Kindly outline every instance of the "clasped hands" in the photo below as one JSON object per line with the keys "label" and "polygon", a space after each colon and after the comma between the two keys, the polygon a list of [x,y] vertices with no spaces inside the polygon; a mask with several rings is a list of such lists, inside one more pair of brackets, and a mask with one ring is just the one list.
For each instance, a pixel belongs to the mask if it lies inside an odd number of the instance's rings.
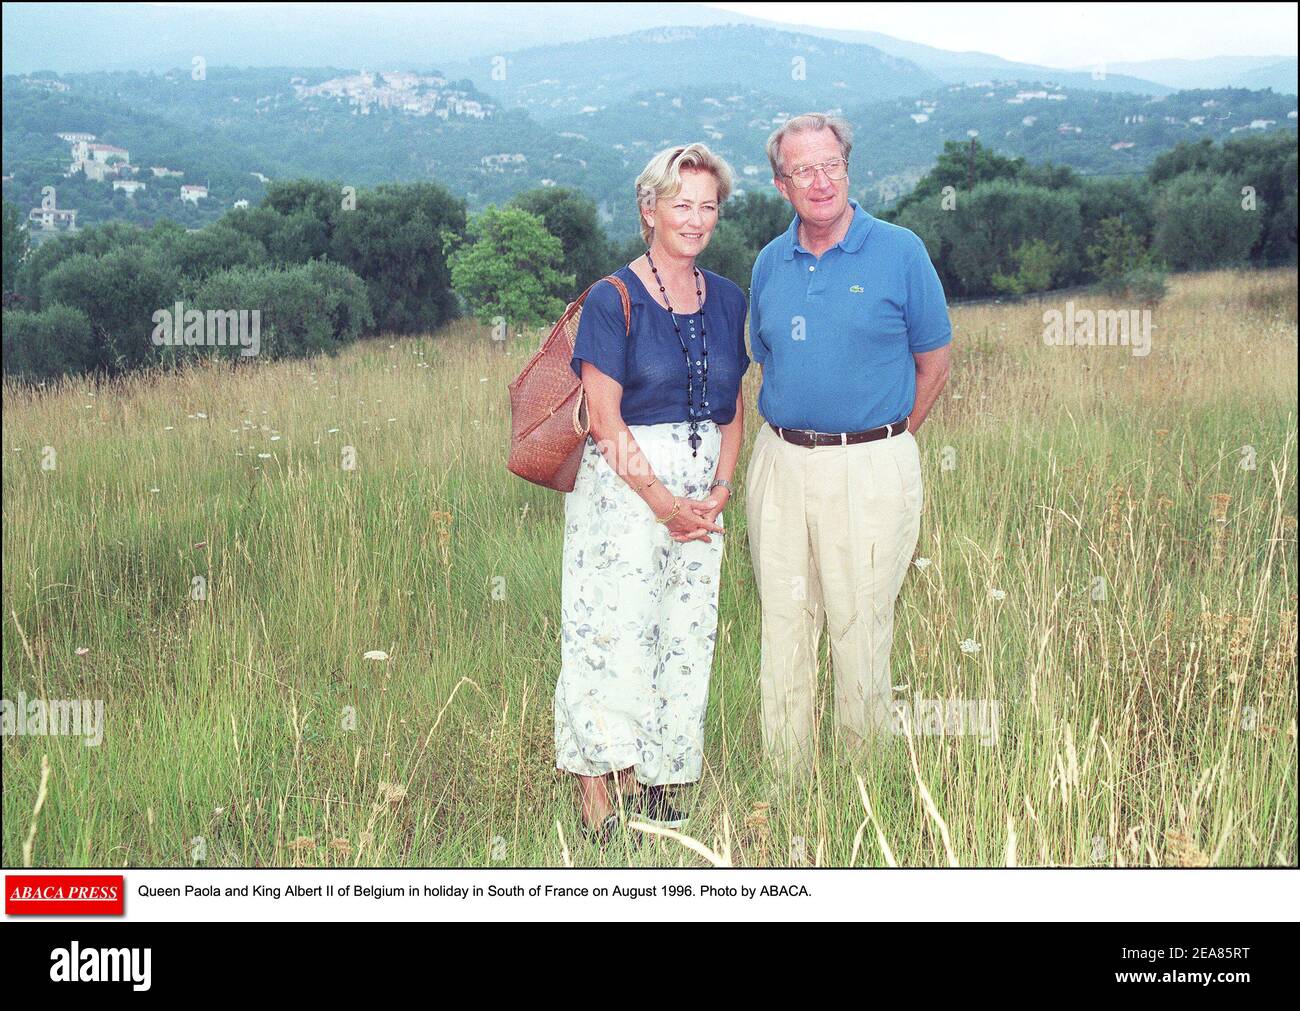
{"label": "clasped hands", "polygon": [[679,508],[675,516],[666,525],[673,540],[684,543],[697,540],[710,543],[709,533],[723,534],[724,530],[716,522],[730,498],[730,491],[722,486],[716,486],[706,499],[694,499],[683,496],[678,496]]}

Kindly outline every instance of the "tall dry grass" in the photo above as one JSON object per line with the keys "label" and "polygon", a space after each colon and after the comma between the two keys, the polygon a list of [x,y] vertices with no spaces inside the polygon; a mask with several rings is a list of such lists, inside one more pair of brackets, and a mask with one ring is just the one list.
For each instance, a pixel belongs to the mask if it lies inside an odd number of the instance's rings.
{"label": "tall dry grass", "polygon": [[[4,863],[47,865],[419,865],[696,864],[714,860],[746,865],[1263,865],[1296,863],[1296,271],[1180,276],[1154,313],[1153,352],[1142,358],[1120,348],[1046,348],[1041,303],[954,308],[954,378],[919,435],[927,497],[918,556],[899,598],[893,679],[901,701],[960,699],[997,707],[996,733],[915,733],[865,758],[842,753],[824,707],[820,758],[811,783],[791,786],[767,775],[760,760],[757,605],[739,500],[730,510],[703,782],[691,794],[690,840],[655,834],[640,848],[598,854],[577,841],[573,784],[553,768],[551,700],[557,669],[562,498],[507,475],[507,383],[531,348],[499,353],[479,327],[463,322],[431,338],[368,342],[332,359],[140,376],[94,388],[82,381],[4,393],[4,697],[104,700],[106,735],[97,748],[63,736],[7,736],[3,746]],[[754,424],[757,369],[745,387]]]}

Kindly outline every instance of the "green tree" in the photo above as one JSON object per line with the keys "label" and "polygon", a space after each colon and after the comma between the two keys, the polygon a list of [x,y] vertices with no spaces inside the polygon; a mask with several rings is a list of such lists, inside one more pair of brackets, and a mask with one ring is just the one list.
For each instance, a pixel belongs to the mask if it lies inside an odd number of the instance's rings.
{"label": "green tree", "polygon": [[147,243],[146,232],[138,226],[122,221],[112,221],[83,229],[72,235],[61,236],[55,241],[48,241],[31,250],[20,268],[16,289],[24,298],[25,308],[35,311],[41,308],[41,290],[45,277],[61,264],[77,255],[101,256],[116,249],[144,247]]}
{"label": "green tree", "polygon": [[[259,356],[265,360],[322,353],[332,354],[365,334],[373,323],[365,282],[353,272],[336,263],[315,261],[282,267],[238,267],[209,276],[195,292],[193,306],[201,310],[235,311],[254,308],[260,311]],[[239,360],[239,349],[230,346],[223,348],[167,348],[163,359],[197,355],[220,355]]]}
{"label": "green tree", "polygon": [[1093,246],[1107,246],[1116,241],[1116,233],[1112,230],[1103,236],[1102,228],[1116,228],[1106,223],[1110,218],[1120,222],[1144,250],[1149,249],[1154,222],[1152,208],[1154,201],[1153,188],[1146,179],[1129,177],[1118,179],[1086,179],[1078,190],[1083,228],[1081,239],[1085,259],[1095,279],[1095,263],[1090,255]]}
{"label": "green tree", "polygon": [[610,244],[599,222],[596,205],[589,199],[576,191],[561,187],[543,187],[520,193],[510,203],[541,218],[547,231],[559,239],[563,250],[562,272],[574,275],[577,290],[581,290],[606,274],[611,253]]}
{"label": "green tree", "polygon": [[197,281],[219,271],[239,266],[265,263],[269,257],[261,241],[221,221],[190,232],[170,221],[161,222],[146,234],[149,246],[176,262],[182,276],[191,281]]}
{"label": "green tree", "polygon": [[1045,241],[1041,239],[1033,239],[1019,245],[1012,256],[1018,268],[1014,274],[995,273],[992,277],[992,284],[999,291],[1017,295],[1050,290],[1064,258],[1060,251],[1058,243]]}
{"label": "green tree", "polygon": [[1133,271],[1151,267],[1151,255],[1143,239],[1123,218],[1116,216],[1103,219],[1096,230],[1096,241],[1088,246],[1087,253],[1092,272],[1105,289],[1113,291],[1123,287],[1125,279]]}
{"label": "green tree", "polygon": [[54,305],[38,312],[7,310],[3,312],[3,369],[5,374],[29,381],[52,379],[65,374],[77,374],[93,368],[96,359],[90,322],[81,311],[62,305]]}
{"label": "green tree", "polygon": [[465,228],[465,204],[434,183],[383,186],[357,192],[355,208],[339,212],[330,244],[330,257],[365,279],[374,316],[375,333],[404,334],[431,332],[458,314],[443,238],[444,234],[462,235]]}
{"label": "green tree", "polygon": [[975,186],[999,180],[1015,181],[1020,179],[1027,166],[1023,158],[1007,158],[985,147],[975,140],[967,142],[950,140],[945,142],[944,147],[933,168],[920,179],[912,192],[900,200],[886,217],[897,222],[902,210],[920,203],[938,202],[945,188],[950,186],[959,194],[969,193]]}
{"label": "green tree", "polygon": [[516,207],[490,207],[467,224],[467,241],[458,245],[454,236],[447,236],[447,248],[454,249],[449,258],[453,288],[465,301],[473,315],[486,325],[500,316],[511,326],[531,326],[555,320],[563,310],[566,302],[561,293],[573,290],[574,275],[562,273],[563,251],[559,240],[545,229],[542,218]]}
{"label": "green tree", "polygon": [[95,360],[91,367],[116,372],[155,363],[155,348],[151,340],[154,312],[172,307],[182,293],[182,279],[176,263],[157,250],[120,247],[98,257],[85,253],[78,254],[59,265],[42,280],[41,306],[60,304],[79,309],[89,320],[94,338]]}
{"label": "green tree", "polygon": [[278,215],[275,220],[275,227],[269,238],[267,246],[272,261],[281,264],[305,263],[328,256],[334,225],[332,221],[320,218],[311,209],[303,208],[288,214]]}
{"label": "green tree", "polygon": [[3,244],[2,248],[3,264],[3,292],[8,293],[16,290],[19,267],[28,249],[28,237],[18,208],[7,201],[3,201]]}
{"label": "green tree", "polygon": [[[948,294],[972,296],[995,292],[994,275],[1016,276],[1022,267],[1016,253],[1025,244],[1037,239],[1055,247],[1059,260],[1052,263],[1052,278],[1069,282],[1079,271],[1079,246],[1082,227],[1078,192],[1071,190],[1052,190],[1005,180],[977,185],[971,193],[959,195],[952,210],[943,210],[937,200],[911,206],[899,215],[898,223],[916,232],[926,243]],[[1041,270],[1042,258],[1040,249],[1030,255],[1039,258],[1035,268]]]}
{"label": "green tree", "polygon": [[[1254,243],[1249,252],[1249,261],[1259,263],[1295,263],[1297,254],[1296,230],[1297,157],[1295,133],[1279,131],[1234,139],[1216,147],[1208,137],[1196,143],[1183,143],[1158,157],[1149,172],[1149,179],[1168,195],[1187,199],[1198,190],[1206,192],[1207,183],[1183,183],[1183,189],[1171,189],[1171,184],[1193,177],[1204,180],[1216,177],[1230,182],[1243,211],[1261,218]],[[1234,247],[1230,256],[1226,251],[1218,262],[1240,262],[1239,250]],[[1210,251],[1202,248],[1197,256],[1202,262]],[[1217,227],[1230,227],[1229,220],[1223,219]]]}
{"label": "green tree", "polygon": [[1080,185],[1081,180],[1073,168],[1063,165],[1056,165],[1050,162],[1040,164],[1026,165],[1021,169],[1018,180],[1027,184],[1054,190],[1075,189]]}
{"label": "green tree", "polygon": [[1251,252],[1251,261],[1270,263],[1294,263],[1296,259],[1297,148],[1295,134],[1287,130],[1228,141],[1222,145],[1217,170],[1234,181],[1239,195],[1254,200],[1256,211],[1262,219],[1259,237]]}
{"label": "green tree", "polygon": [[746,243],[740,226],[729,218],[718,223],[707,246],[697,259],[698,266],[730,279],[744,290],[748,289],[751,278],[753,265],[759,251]]}
{"label": "green tree", "polygon": [[1194,142],[1182,141],[1172,149],[1158,155],[1148,171],[1148,179],[1155,184],[1167,182],[1181,175],[1193,172],[1204,172],[1210,170],[1217,160],[1213,140],[1209,137],[1204,137]]}
{"label": "green tree", "polygon": [[[305,179],[273,181],[268,185],[262,205],[285,218],[301,215],[305,215],[321,223],[324,231],[324,241],[328,242],[338,215],[353,194],[346,192],[341,184],[321,180]],[[316,255],[325,251],[323,246]]]}
{"label": "green tree", "polygon": [[1231,179],[1206,172],[1192,172],[1177,177],[1162,186],[1157,200],[1154,248],[1156,255],[1174,269],[1198,269],[1246,263],[1263,227],[1261,209],[1245,209],[1239,186]]}
{"label": "green tree", "polygon": [[721,220],[736,229],[744,243],[753,253],[755,258],[764,246],[787,228],[794,215],[793,209],[783,198],[769,193],[754,191],[748,191],[741,196],[730,199],[722,206]]}

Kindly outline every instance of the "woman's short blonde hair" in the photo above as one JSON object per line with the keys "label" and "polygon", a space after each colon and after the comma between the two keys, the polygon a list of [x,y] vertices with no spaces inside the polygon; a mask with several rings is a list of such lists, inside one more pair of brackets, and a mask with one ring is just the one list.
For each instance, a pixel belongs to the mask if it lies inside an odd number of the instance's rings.
{"label": "woman's short blonde hair", "polygon": [[637,207],[642,237],[648,247],[653,241],[653,228],[646,223],[641,209],[653,209],[658,199],[670,199],[678,194],[682,187],[681,173],[684,168],[710,172],[716,178],[719,206],[727,199],[733,188],[734,173],[726,161],[700,142],[683,146],[669,147],[658,153],[650,160],[636,180]]}

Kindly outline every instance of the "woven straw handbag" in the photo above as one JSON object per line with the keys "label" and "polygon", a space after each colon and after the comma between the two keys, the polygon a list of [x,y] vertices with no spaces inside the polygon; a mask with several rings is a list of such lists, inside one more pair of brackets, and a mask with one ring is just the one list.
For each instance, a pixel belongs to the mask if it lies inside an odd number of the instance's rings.
{"label": "woven straw handbag", "polygon": [[[529,360],[509,387],[512,426],[511,441],[507,466],[510,472],[538,485],[566,493],[573,490],[589,426],[584,389],[571,364],[582,306],[594,283],[567,307],[539,350]],[[603,278],[618,290],[624,312],[626,331],[630,338],[630,302],[626,286],[616,276]]]}

